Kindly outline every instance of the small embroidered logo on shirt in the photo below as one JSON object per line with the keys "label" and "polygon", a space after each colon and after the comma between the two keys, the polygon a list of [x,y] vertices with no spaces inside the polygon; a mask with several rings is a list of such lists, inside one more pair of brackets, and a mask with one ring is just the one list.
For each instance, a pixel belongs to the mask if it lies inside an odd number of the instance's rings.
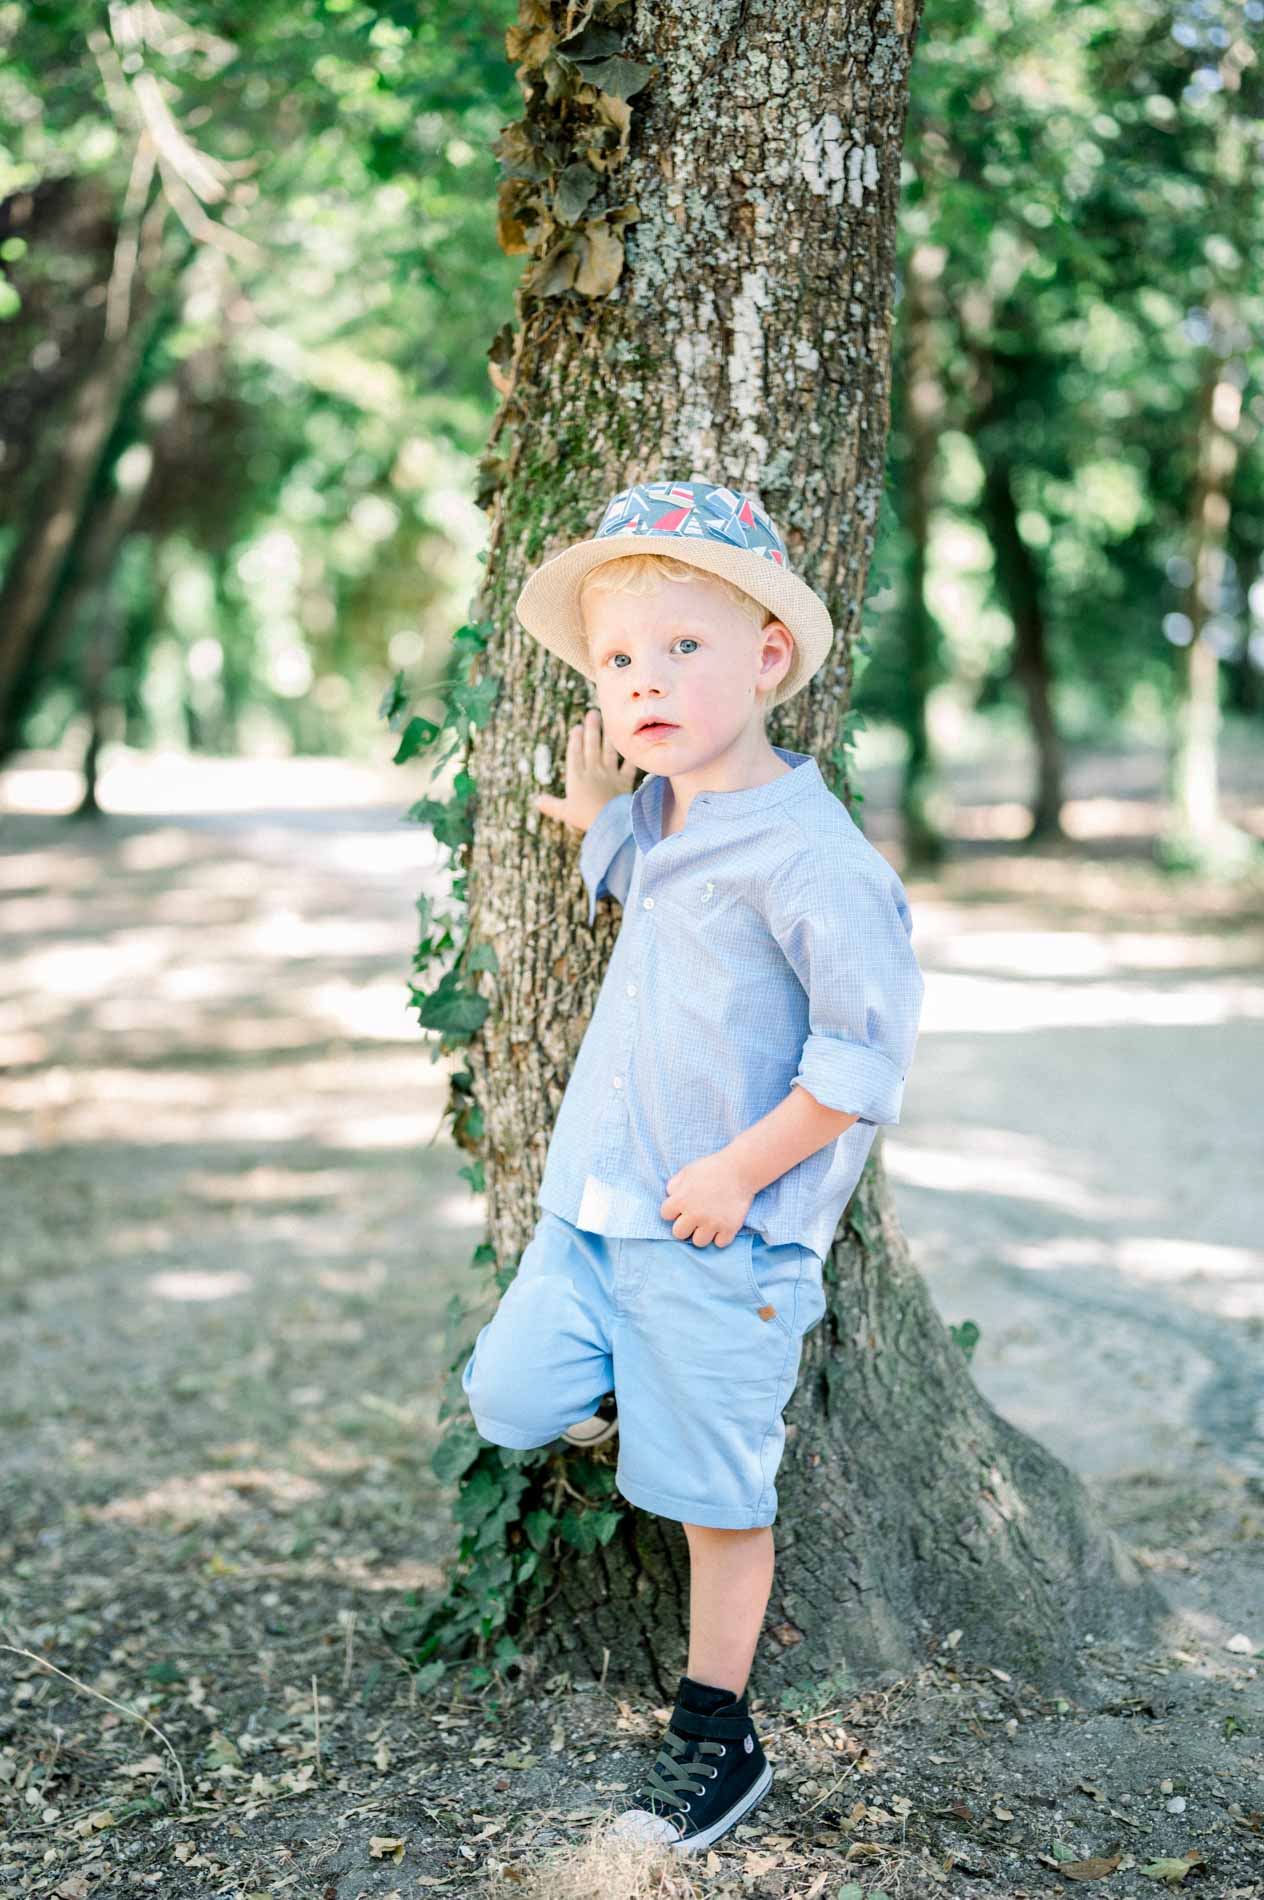
{"label": "small embroidered logo on shirt", "polygon": [[764,1320],[770,1320],[775,1314],[775,1307],[770,1304],[766,1304],[758,1309],[759,1317]]}
{"label": "small embroidered logo on shirt", "polygon": [[701,901],[706,902],[711,898],[714,888],[714,881],[707,879],[705,889],[702,896]]}
{"label": "small embroidered logo on shirt", "polygon": [[745,1752],[749,1754],[753,1752],[753,1741],[749,1733],[744,1739],[744,1746]]}

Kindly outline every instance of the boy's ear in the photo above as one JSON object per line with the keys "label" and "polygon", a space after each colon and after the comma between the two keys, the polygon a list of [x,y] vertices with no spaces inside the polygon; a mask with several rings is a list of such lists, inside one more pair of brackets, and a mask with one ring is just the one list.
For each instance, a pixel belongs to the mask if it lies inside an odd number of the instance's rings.
{"label": "boy's ear", "polygon": [[[794,637],[789,628],[781,620],[771,620],[765,624],[761,632],[761,640],[766,648],[769,634],[784,634],[784,641],[774,641],[774,645],[781,648],[788,656],[786,671],[793,662],[795,647]],[[765,655],[762,670],[766,670],[769,664],[777,664],[777,657],[770,662]]]}

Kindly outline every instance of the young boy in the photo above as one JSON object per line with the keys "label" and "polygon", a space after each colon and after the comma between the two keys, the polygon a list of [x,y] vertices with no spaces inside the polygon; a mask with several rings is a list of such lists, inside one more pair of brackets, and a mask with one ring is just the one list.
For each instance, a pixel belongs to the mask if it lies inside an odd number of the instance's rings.
{"label": "young boy", "polygon": [[821,1267],[879,1125],[898,1122],[924,992],[902,882],[827,786],[813,756],[769,744],[764,715],[806,684],[827,656],[833,632],[826,606],[789,568],[783,538],[753,498],[703,481],[643,483],[612,498],[595,535],[539,566],[516,603],[526,629],[594,681],[598,706],[569,734],[565,796],[539,795],[538,808],[585,833],[579,856],[591,923],[603,891],[624,906],[620,931],[557,1117],[537,1201],[542,1213],[497,1312],[479,1334],[462,1379],[480,1435],[506,1447],[595,1442],[619,1429],[618,1490],[635,1505],[682,1523],[691,1555],[688,1665],[655,1766],[615,1831],[692,1851],[719,1839],[764,1795],[773,1778],[747,1707],[745,1688],[770,1592],[784,1410],[796,1383],[802,1340],[826,1310]]}

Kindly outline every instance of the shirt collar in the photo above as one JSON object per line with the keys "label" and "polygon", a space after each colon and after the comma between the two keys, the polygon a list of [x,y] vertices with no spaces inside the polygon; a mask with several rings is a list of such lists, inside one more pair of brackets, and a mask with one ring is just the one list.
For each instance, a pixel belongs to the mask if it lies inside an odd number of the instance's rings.
{"label": "shirt collar", "polygon": [[[764,783],[731,790],[699,792],[691,801],[686,820],[687,830],[703,819],[746,819],[825,784],[816,760],[813,755],[773,745],[773,751],[794,769]],[[649,774],[632,795],[630,814],[637,846],[644,852],[661,841],[663,799],[666,775]]]}

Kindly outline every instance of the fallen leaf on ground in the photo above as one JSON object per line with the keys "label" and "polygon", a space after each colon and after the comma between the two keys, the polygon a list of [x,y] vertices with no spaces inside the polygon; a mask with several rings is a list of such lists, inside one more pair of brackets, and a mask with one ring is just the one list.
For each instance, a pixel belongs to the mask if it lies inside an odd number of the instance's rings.
{"label": "fallen leaf on ground", "polygon": [[369,1849],[370,1857],[382,1859],[389,1857],[394,1859],[398,1865],[404,1856],[406,1844],[402,1838],[374,1836],[370,1838]]}

